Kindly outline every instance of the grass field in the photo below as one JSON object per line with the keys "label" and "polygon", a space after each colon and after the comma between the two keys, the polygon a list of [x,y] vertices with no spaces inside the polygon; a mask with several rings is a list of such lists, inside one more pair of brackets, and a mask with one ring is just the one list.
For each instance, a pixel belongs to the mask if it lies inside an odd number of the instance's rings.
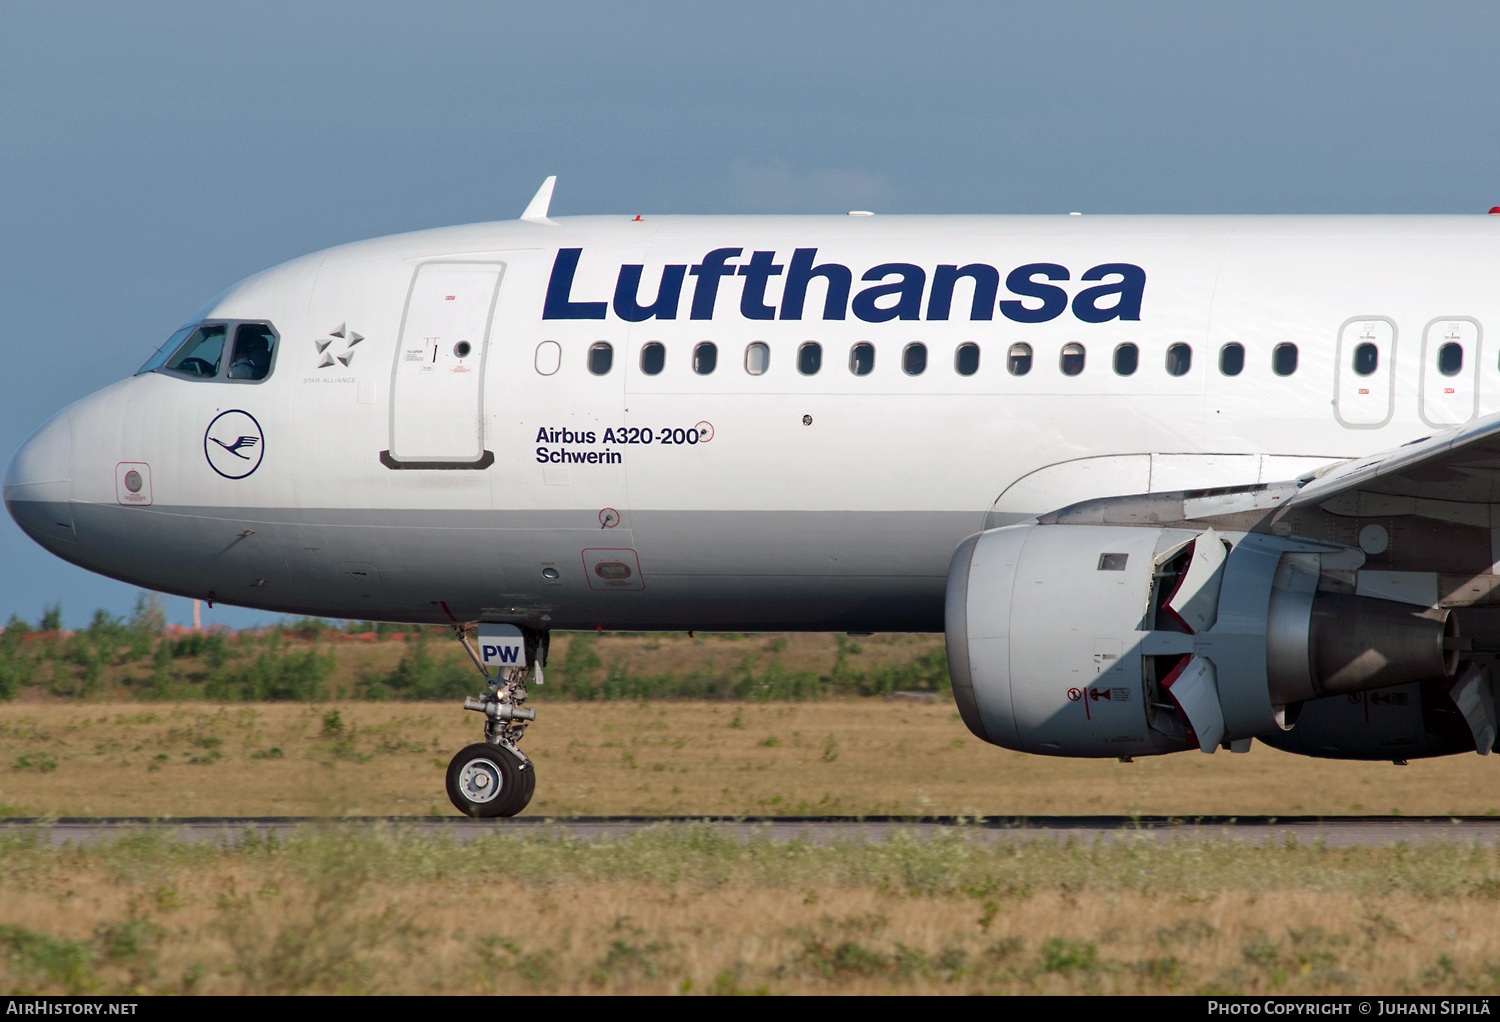
{"label": "grass field", "polygon": [[[0,648],[0,816],[292,815],[329,818],[286,841],[191,847],[148,832],[86,848],[53,849],[32,829],[0,835],[0,987],[9,992],[565,992],[598,993],[996,992],[1489,993],[1500,989],[1500,855],[1462,846],[1344,850],[1189,841],[1085,847],[1054,843],[979,845],[962,836],[838,845],[736,841],[686,824],[589,845],[557,837],[490,838],[459,846],[431,837],[339,825],[336,816],[453,814],[442,789],[448,757],[480,737],[480,718],[456,703],[476,682],[441,635],[373,642],[306,628],[254,635],[166,638],[136,626],[67,636],[9,633]],[[955,814],[1496,814],[1491,761],[1472,755],[1394,765],[1307,760],[1256,745],[1248,755],[1186,753],[1125,763],[1029,757],[984,745],[965,730],[950,700],[938,636],[560,636],[525,747],[538,765],[538,792],[527,814]],[[887,701],[892,690],[932,692],[933,702]]]}
{"label": "grass field", "polygon": [[[538,789],[527,815],[623,814],[956,814],[988,816],[1042,814],[1495,814],[1500,807],[1494,762],[1473,754],[1413,762],[1410,766],[1311,760],[1257,745],[1245,755],[1187,753],[1121,762],[1033,757],[988,746],[970,735],[946,700],[928,704],[846,698],[801,702],[545,702],[523,744],[538,766]],[[111,703],[62,701],[0,704],[0,814],[15,816],[368,815],[453,814],[442,788],[446,763],[456,750],[479,739],[481,718],[451,703]]]}
{"label": "grass field", "polygon": [[28,831],[0,838],[0,987],[11,993],[136,992],[851,993],[1489,993],[1500,987],[1500,859],[1495,851],[1450,846],[1384,850],[1176,843],[1084,847],[1049,843],[985,845],[954,837],[826,846],[793,841],[741,843],[690,825],[668,825],[621,840],[581,843],[556,837],[488,838],[469,843],[330,825],[275,843],[248,840],[228,847],[187,846],[148,833],[92,847],[52,849]]}

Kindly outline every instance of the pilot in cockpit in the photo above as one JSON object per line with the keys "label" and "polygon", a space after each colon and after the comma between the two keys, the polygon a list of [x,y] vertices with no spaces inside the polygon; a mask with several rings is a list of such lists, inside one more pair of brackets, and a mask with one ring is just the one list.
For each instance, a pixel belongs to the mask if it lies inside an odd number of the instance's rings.
{"label": "pilot in cockpit", "polygon": [[271,351],[269,337],[262,331],[247,331],[242,327],[235,343],[234,357],[231,362],[228,375],[230,379],[257,380],[265,379],[270,367]]}

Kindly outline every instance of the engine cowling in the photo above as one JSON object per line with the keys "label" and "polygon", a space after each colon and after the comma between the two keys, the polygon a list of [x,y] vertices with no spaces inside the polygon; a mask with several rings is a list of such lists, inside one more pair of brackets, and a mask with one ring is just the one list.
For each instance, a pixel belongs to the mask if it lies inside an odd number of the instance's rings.
{"label": "engine cowling", "polygon": [[1336,564],[1350,552],[1334,544],[1271,535],[1171,528],[1029,523],[977,534],[960,545],[950,565],[947,594],[947,648],[956,701],[969,730],[990,743],[1030,753],[1093,757],[1146,755],[1191,749],[1245,748],[1253,736],[1281,734],[1294,725],[1300,707],[1402,684],[1452,686],[1460,643],[1449,611],[1319,589],[1322,563]]}
{"label": "engine cowling", "polygon": [[[1318,699],[1304,703],[1294,729],[1259,736],[1259,740],[1283,751],[1322,758],[1399,761],[1475,751],[1488,752],[1494,745],[1495,734],[1472,729],[1465,715],[1462,697],[1455,699],[1456,687],[1437,682],[1420,682]],[[1488,700],[1488,686],[1473,684],[1473,701]],[[1475,708],[1493,715],[1492,705]]]}

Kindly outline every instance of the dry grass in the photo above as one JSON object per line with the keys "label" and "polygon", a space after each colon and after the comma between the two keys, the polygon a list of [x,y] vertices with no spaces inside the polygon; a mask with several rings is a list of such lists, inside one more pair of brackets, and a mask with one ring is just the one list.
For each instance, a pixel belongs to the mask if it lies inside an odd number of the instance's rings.
{"label": "dry grass", "polygon": [[[538,765],[539,787],[529,815],[621,814],[923,814],[1008,815],[1121,813],[1166,814],[1494,814],[1500,805],[1489,760],[1472,755],[1413,762],[1411,766],[1310,760],[1256,745],[1248,755],[1186,753],[1125,763],[1032,757],[987,746],[968,734],[951,706],[848,699],[806,703],[557,703],[544,705],[524,744]],[[444,704],[67,704],[0,704],[0,815],[396,815],[453,813],[442,790],[446,762],[456,750],[480,738],[480,716]]]}
{"label": "dry grass", "polygon": [[10,992],[561,992],[578,993],[1023,992],[1426,993],[1493,992],[1500,984],[1500,928],[1494,922],[1500,863],[1495,851],[1456,847],[1330,850],[1269,845],[1257,848],[1191,842],[1087,848],[1046,844],[979,845],[954,837],[823,847],[794,842],[742,844],[681,824],[614,842],[492,838],[458,846],[436,839],[334,827],[277,844],[252,841],[225,848],[189,847],[147,835],[84,849],[56,849],[11,835],[0,849],[0,987]]}
{"label": "dry grass", "polygon": [[[963,835],[829,846],[739,841],[702,828],[675,826],[591,845],[549,835],[468,842],[328,824],[285,841],[190,847],[147,832],[89,848],[51,849],[30,830],[0,836],[0,988],[10,992],[768,993],[991,992],[1492,993],[1500,986],[1500,852],[1462,847],[1335,849],[1183,841],[1102,846],[969,842]],[[529,814],[1335,814],[1495,814],[1491,764],[1471,755],[1394,766],[1306,760],[1257,745],[1249,756],[1184,754],[1126,764],[1027,757],[982,744],[965,730],[947,697],[928,705],[844,697],[812,702],[544,702],[526,743],[541,781]],[[441,787],[447,758],[480,736],[480,718],[448,702],[229,703],[60,700],[0,703],[0,815],[237,815],[452,814]],[[596,676],[624,664],[641,677],[725,670],[761,657],[819,677],[841,670],[832,637],[604,637],[593,642]],[[900,668],[939,640],[886,637],[844,655],[860,669]],[[388,643],[341,647],[335,680],[392,669],[404,647]]]}

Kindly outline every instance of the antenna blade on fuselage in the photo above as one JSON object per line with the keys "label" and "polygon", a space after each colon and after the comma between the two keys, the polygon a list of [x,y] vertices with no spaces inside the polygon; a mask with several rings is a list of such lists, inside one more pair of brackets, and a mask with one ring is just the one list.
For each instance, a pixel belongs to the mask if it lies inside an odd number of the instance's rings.
{"label": "antenna blade on fuselage", "polygon": [[555,175],[546,178],[537,192],[528,204],[519,218],[523,221],[541,223],[552,223],[548,218],[548,212],[555,185],[557,179]]}

